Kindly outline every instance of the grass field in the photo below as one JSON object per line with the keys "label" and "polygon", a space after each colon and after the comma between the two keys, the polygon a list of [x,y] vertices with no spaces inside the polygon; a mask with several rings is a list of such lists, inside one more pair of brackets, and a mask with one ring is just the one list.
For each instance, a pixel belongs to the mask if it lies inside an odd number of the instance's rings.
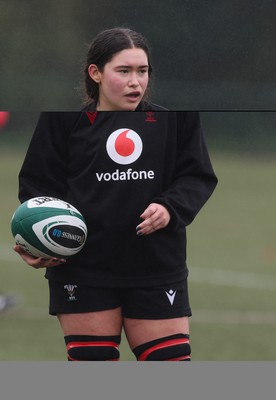
{"label": "grass field", "polygon": [[[190,296],[193,313],[191,320],[191,340],[194,360],[203,361],[276,360],[275,336],[276,332],[276,239],[275,235],[276,159],[261,157],[257,158],[249,155],[214,154],[210,153],[219,179],[219,185],[214,195],[193,223],[188,229],[188,261],[190,273]],[[44,278],[42,269],[37,271],[25,265],[11,249],[13,241],[10,231],[10,220],[14,209],[18,206],[17,195],[17,175],[24,156],[25,148],[2,144],[0,139],[1,224],[0,229],[0,291],[20,293],[24,299],[22,307],[12,313],[0,316],[0,360],[24,361],[55,360],[66,360],[62,334],[55,318],[48,316],[48,295],[47,282]],[[134,359],[124,339],[121,350],[123,360],[130,360]]]}

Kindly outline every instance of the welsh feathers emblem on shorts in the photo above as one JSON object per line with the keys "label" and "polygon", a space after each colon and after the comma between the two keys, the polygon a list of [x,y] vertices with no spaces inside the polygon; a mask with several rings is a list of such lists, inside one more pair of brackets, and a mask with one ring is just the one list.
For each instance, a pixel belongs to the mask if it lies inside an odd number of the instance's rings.
{"label": "welsh feathers emblem on shorts", "polygon": [[75,296],[75,290],[77,287],[77,285],[69,284],[65,285],[64,284],[64,289],[66,289],[69,296],[68,301],[75,301],[78,299]]}

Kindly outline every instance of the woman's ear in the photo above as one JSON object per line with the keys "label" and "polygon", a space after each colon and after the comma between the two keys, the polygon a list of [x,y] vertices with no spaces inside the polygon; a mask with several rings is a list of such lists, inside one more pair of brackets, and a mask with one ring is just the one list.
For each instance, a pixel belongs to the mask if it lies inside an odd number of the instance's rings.
{"label": "woman's ear", "polygon": [[88,71],[89,75],[93,81],[94,79],[94,81],[99,84],[101,81],[101,74],[99,70],[98,69],[97,65],[93,64],[90,64],[88,68]]}

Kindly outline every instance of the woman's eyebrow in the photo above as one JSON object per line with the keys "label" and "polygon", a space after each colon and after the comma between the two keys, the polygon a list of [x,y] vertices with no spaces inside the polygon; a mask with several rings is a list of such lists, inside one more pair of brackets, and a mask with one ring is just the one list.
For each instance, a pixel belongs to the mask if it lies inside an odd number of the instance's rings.
{"label": "woman's eyebrow", "polygon": [[[131,65],[118,65],[120,66],[116,66],[116,68],[125,68],[129,69],[134,67]],[[139,65],[138,68],[149,68],[149,65]]]}

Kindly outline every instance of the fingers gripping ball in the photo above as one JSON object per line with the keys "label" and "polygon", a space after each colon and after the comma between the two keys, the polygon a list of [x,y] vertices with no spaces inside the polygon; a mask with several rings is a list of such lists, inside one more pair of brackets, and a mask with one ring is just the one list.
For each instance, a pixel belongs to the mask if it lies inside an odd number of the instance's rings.
{"label": "fingers gripping ball", "polygon": [[16,210],[12,218],[11,225],[12,232],[17,244],[21,246],[25,251],[35,257],[52,258],[52,257],[63,258],[67,258],[76,254],[83,248],[87,237],[87,229],[85,221],[82,215],[77,209],[67,202],[52,197],[40,196],[29,200],[20,205]]}

